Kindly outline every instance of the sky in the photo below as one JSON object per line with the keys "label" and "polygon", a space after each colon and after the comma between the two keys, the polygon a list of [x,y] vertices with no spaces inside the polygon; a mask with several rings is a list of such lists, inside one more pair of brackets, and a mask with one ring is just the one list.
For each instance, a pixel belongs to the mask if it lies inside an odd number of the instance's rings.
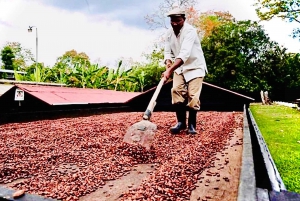
{"label": "sky", "polygon": [[[23,47],[31,50],[35,58],[36,54],[36,35],[38,39],[38,61],[43,63],[48,66],[53,66],[58,57],[62,56],[65,52],[73,49],[79,52],[84,52],[89,56],[92,63],[100,63],[100,65],[116,66],[119,59],[138,61],[144,61],[143,53],[147,53],[153,49],[158,37],[164,32],[164,28],[153,30],[150,29],[144,18],[147,14],[151,14],[157,12],[159,6],[164,0],[62,0],[0,0],[0,49],[4,46],[6,42],[20,42]],[[253,6],[254,0],[199,0],[196,9],[202,13],[209,10],[222,11],[228,11],[238,20],[258,20]],[[261,23],[271,39],[286,47],[291,52],[300,52],[300,42],[290,36],[294,27],[300,24],[285,22],[279,19],[271,19],[273,20]],[[34,26],[32,34],[27,31],[29,26]],[[167,22],[168,18],[163,18]]]}

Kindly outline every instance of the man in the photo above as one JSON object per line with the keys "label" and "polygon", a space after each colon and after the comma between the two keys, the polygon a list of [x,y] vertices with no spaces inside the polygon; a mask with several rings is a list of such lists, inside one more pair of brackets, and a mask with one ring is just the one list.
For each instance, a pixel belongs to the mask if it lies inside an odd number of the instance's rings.
{"label": "man", "polygon": [[171,91],[172,103],[176,111],[177,123],[174,127],[171,127],[170,132],[173,134],[177,134],[182,130],[186,129],[186,109],[187,107],[189,112],[188,121],[188,134],[197,134],[196,129],[197,111],[200,110],[200,95],[202,87],[202,83],[207,71],[206,63],[198,35],[196,29],[186,22],[185,21],[185,11],[176,6],[175,8],[168,13],[172,27],[168,29],[165,39],[164,60],[166,67],[166,71],[161,75],[167,80],[173,73],[173,86]]}

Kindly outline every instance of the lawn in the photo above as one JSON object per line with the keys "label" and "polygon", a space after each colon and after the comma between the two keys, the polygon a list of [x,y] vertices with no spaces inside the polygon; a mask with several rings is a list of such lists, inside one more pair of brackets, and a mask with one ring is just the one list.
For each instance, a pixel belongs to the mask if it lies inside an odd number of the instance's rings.
{"label": "lawn", "polygon": [[300,193],[300,112],[295,109],[284,106],[277,105],[273,105],[251,104],[250,109],[257,123],[271,154],[274,161],[279,172],[288,191]]}

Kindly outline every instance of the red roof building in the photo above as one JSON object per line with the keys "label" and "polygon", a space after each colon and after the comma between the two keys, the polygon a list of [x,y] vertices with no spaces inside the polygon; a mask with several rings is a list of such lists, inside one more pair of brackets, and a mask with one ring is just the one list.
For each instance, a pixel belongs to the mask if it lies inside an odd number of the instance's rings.
{"label": "red roof building", "polygon": [[19,89],[23,90],[27,94],[29,94],[46,103],[50,105],[67,105],[90,104],[113,103],[124,103],[130,99],[140,94],[139,92],[126,92],[110,90],[99,89],[83,88],[77,88],[63,87],[51,86],[29,85],[24,85],[18,84],[14,85]]}
{"label": "red roof building", "polygon": [[[126,92],[100,89],[80,88],[74,88],[62,86],[54,86],[27,84],[16,84],[0,97],[0,123],[21,120],[38,119],[47,118],[52,115],[54,117],[71,116],[71,114],[79,116],[87,114],[94,114],[131,111],[145,111],[155,91],[156,86],[142,93],[138,92]],[[201,111],[243,111],[244,106],[248,107],[250,102],[254,102],[254,99],[244,95],[204,82],[203,83],[202,92],[200,97],[201,105]],[[157,98],[156,102],[155,111],[172,111],[171,96],[172,81],[164,84]]]}
{"label": "red roof building", "polygon": [[35,84],[14,84],[14,86],[3,94],[0,98],[0,123],[25,121],[54,118],[89,115],[94,114],[99,114],[104,112],[109,113],[127,110],[130,108],[126,104],[127,102],[136,96],[141,94],[137,92],[126,92],[100,89],[80,88],[75,88],[60,86],[52,86]]}

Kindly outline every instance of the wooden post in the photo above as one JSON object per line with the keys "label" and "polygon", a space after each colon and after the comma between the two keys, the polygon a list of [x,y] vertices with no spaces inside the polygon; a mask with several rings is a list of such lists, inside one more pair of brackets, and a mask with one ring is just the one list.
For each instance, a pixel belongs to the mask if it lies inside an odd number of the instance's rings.
{"label": "wooden post", "polygon": [[268,96],[268,91],[265,91],[264,94],[265,104],[271,105],[271,101],[269,97]]}
{"label": "wooden post", "polygon": [[264,94],[262,90],[261,89],[260,93],[262,101],[263,106],[265,103]]}

